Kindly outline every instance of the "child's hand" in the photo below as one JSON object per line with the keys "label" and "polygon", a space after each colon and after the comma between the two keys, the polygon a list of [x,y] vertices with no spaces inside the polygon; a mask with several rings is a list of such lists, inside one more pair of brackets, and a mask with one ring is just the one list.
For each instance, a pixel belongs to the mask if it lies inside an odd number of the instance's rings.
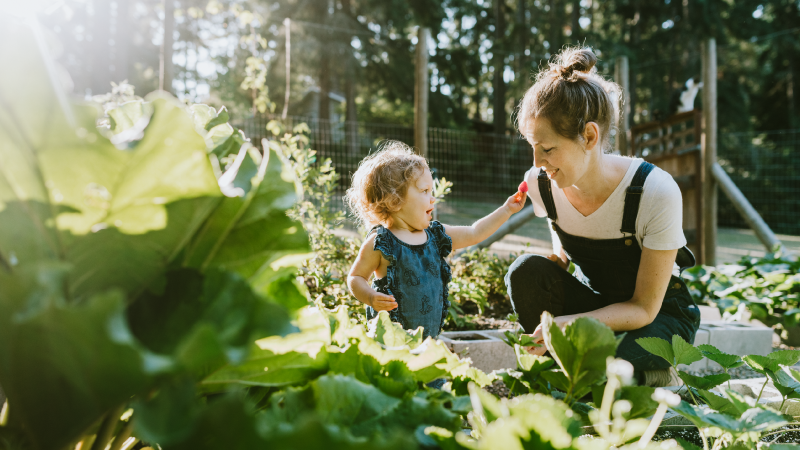
{"label": "child's hand", "polygon": [[391,296],[379,292],[375,292],[370,295],[369,303],[372,308],[377,311],[389,311],[393,310],[398,307],[395,298]]}
{"label": "child's hand", "polygon": [[527,198],[527,194],[523,192],[517,192],[517,193],[509,197],[503,205],[513,214],[521,211],[525,204]]}

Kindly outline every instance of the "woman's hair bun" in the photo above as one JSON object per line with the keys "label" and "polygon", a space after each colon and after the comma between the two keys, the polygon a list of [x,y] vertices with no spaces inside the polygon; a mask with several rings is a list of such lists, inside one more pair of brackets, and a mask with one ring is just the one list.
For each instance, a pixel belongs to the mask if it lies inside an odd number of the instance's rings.
{"label": "woman's hair bun", "polygon": [[597,57],[589,47],[575,47],[565,49],[556,57],[556,61],[551,67],[563,78],[574,82],[577,77],[574,76],[576,72],[587,74],[591,72],[597,62]]}

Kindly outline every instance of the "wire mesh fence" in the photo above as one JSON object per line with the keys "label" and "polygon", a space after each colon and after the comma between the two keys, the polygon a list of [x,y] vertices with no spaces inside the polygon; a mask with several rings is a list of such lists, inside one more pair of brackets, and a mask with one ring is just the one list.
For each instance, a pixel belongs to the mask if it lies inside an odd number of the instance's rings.
{"label": "wire mesh fence", "polygon": [[[515,192],[525,173],[532,165],[532,153],[529,144],[518,134],[504,135],[471,131],[430,128],[428,134],[428,160],[435,177],[444,178],[455,183],[447,202],[469,201],[474,202],[492,202],[503,201]],[[338,194],[343,195],[350,184],[350,178],[363,158],[380,148],[385,140],[398,140],[410,146],[414,145],[414,127],[386,124],[338,122],[292,116],[285,122],[288,127],[305,122],[309,127],[310,147],[317,151],[317,159],[331,158],[334,167],[341,176]],[[266,117],[255,117],[238,124],[255,143],[267,134],[265,127],[270,119]]]}
{"label": "wire mesh fence", "polygon": [[[800,130],[785,130],[762,133],[734,133],[720,134],[718,144],[718,159],[720,164],[774,232],[783,234],[800,235],[800,164]],[[718,219],[720,226],[743,228],[748,227],[732,204],[724,195],[720,195]]]}
{"label": "wire mesh fence", "polygon": [[[800,129],[764,133],[720,133],[718,154],[719,162],[772,229],[778,233],[800,235]],[[428,144],[429,148],[428,160],[437,177],[444,178],[455,183],[447,202],[497,203],[504,200],[516,190],[525,173],[532,165],[532,152],[529,144],[519,135],[502,135],[461,130],[433,129],[429,130]],[[309,127],[310,147],[317,151],[318,159],[330,158],[340,177],[336,208],[345,208],[341,197],[350,184],[350,178],[363,158],[380,148],[382,141],[397,140],[413,147],[414,131],[412,127],[400,125],[325,121],[311,118],[293,117],[285,121],[288,127],[305,122]],[[746,224],[727,198],[719,194],[719,226],[746,229]],[[267,136],[266,125],[269,117],[254,117],[238,124],[255,143]]]}

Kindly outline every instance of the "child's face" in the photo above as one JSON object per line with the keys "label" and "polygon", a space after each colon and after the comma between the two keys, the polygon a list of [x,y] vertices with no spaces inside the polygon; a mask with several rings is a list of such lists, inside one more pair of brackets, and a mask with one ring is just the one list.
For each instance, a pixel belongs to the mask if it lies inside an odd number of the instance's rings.
{"label": "child's face", "polygon": [[425,167],[423,173],[413,182],[409,183],[404,203],[400,210],[393,215],[394,225],[414,231],[428,228],[432,215],[435,199],[433,195],[433,179],[429,169]]}

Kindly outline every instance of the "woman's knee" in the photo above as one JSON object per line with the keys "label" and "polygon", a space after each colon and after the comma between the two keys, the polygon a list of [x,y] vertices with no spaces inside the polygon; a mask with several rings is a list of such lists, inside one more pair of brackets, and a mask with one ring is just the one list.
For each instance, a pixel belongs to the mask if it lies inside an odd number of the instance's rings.
{"label": "woman's knee", "polygon": [[510,294],[515,287],[525,289],[530,289],[538,280],[548,278],[554,267],[558,268],[557,264],[542,255],[526,254],[517,258],[511,265],[505,277],[505,282]]}

